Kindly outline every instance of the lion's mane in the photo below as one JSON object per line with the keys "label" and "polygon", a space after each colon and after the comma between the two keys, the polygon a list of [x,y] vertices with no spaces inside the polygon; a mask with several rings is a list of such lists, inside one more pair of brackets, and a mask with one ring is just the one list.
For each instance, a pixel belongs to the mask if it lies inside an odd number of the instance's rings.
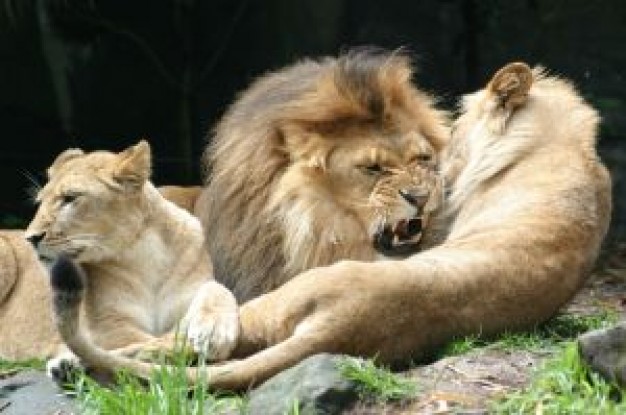
{"label": "lion's mane", "polygon": [[[317,242],[285,248],[304,250],[290,253],[293,258],[309,258],[298,266],[287,266],[284,250],[285,234],[278,222],[282,220],[267,209],[274,192],[274,187],[290,162],[290,155],[285,149],[285,142],[290,131],[286,126],[294,123],[322,134],[335,123],[350,121],[369,128],[382,126],[390,113],[399,113],[398,108],[410,117],[437,151],[442,147],[447,135],[445,115],[434,109],[432,98],[411,85],[412,70],[409,60],[403,55],[359,50],[334,58],[302,61],[278,72],[268,74],[258,80],[235,101],[216,128],[204,157],[204,165],[208,172],[207,182],[196,211],[204,225],[216,278],[232,289],[239,300],[245,300],[274,289],[301,271],[314,266],[326,265],[342,258],[367,259],[359,255],[360,246],[336,247]],[[341,221],[321,217],[317,220],[341,227]]]}

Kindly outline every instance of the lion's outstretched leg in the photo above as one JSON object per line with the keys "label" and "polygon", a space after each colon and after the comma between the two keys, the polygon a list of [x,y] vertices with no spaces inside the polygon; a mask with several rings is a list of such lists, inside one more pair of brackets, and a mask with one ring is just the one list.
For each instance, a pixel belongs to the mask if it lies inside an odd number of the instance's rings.
{"label": "lion's outstretched leg", "polygon": [[[111,351],[104,350],[92,342],[80,327],[80,308],[84,287],[80,271],[69,259],[61,258],[53,267],[51,280],[54,294],[54,304],[57,325],[62,337],[72,351],[79,355],[88,368],[107,372],[124,369],[144,378],[149,377],[152,371],[162,366],[144,362],[126,357],[127,354],[136,352],[137,348],[148,346],[150,342],[142,343]],[[308,356],[332,348],[332,338],[320,335],[320,330],[296,330],[291,336],[273,346],[242,360],[229,362],[221,365],[186,369],[190,381],[197,382],[203,379],[214,388],[240,389],[262,381]],[[173,345],[173,338],[168,336],[155,340],[160,347],[168,347]],[[68,361],[74,359],[73,353],[67,362],[59,364],[58,372],[73,362]],[[297,324],[307,324],[302,320],[303,314],[299,313]]]}

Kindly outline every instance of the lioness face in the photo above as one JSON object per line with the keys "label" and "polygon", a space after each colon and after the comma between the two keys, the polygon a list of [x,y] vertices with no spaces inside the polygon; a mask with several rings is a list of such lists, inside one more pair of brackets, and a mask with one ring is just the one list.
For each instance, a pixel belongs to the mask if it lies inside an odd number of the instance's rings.
{"label": "lioness face", "polygon": [[44,263],[49,263],[62,253],[79,262],[99,261],[118,255],[124,248],[140,231],[145,216],[141,197],[143,185],[150,173],[149,147],[144,141],[137,145],[118,154],[101,151],[85,154],[79,149],[68,150],[60,155],[48,170],[48,182],[41,188],[36,197],[39,207],[25,234],[26,238],[32,243]]}
{"label": "lioness face", "polygon": [[[441,183],[437,174],[437,155],[427,139],[415,129],[385,131],[362,125],[338,126],[336,130],[324,130],[324,136],[310,132],[309,140],[315,143],[312,154],[303,153],[292,155],[292,159],[299,157],[288,168],[279,184],[278,195],[292,195],[292,204],[307,203],[311,209],[340,210],[356,223],[363,238],[367,238],[377,251],[387,256],[411,254],[418,249],[423,228],[427,226],[431,215],[439,206],[442,200]],[[344,224],[328,223],[336,229],[336,243],[341,243]],[[290,131],[290,135],[302,137],[302,133]],[[300,152],[306,147],[299,143],[297,147]],[[331,216],[315,215],[323,219]],[[303,188],[301,183],[306,183],[307,187]]]}

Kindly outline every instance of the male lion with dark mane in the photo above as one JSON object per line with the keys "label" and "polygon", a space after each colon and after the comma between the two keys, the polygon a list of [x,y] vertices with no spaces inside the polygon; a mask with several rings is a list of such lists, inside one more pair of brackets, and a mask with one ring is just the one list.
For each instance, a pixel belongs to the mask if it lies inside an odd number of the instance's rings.
{"label": "male lion with dark mane", "polygon": [[[311,355],[322,352],[341,353],[362,356],[377,356],[382,363],[395,363],[422,356],[456,336],[526,329],[551,317],[582,285],[596,258],[609,221],[611,200],[609,175],[595,152],[598,116],[568,82],[529,69],[525,64],[510,64],[497,73],[485,89],[467,97],[441,165],[451,184],[448,200],[448,234],[440,245],[400,260],[362,261],[346,260],[304,271],[274,290],[244,304],[240,309],[241,332],[234,357],[241,358],[221,365],[188,369],[190,380],[205,379],[215,388],[243,389],[260,382]],[[290,129],[286,126],[270,135],[272,124],[266,125],[266,136],[276,139],[274,167],[240,148],[236,141],[216,144],[214,178],[204,196],[213,208],[224,204],[224,221],[242,221],[266,208],[254,196],[270,186],[270,195],[295,167],[296,173],[331,165],[336,152],[321,152],[324,163],[298,165],[299,157],[317,149],[324,150],[327,138],[306,108],[301,106],[303,125],[312,124],[311,129]],[[105,353],[77,337],[78,318],[60,320],[61,335],[92,366],[112,370],[125,368],[142,377],[148,376],[154,365]],[[57,306],[57,314],[72,317],[82,294],[80,275],[70,273],[53,275],[55,296],[67,296],[68,278],[78,301]],[[383,146],[382,132],[370,135],[342,135],[340,143],[361,142]],[[235,210],[225,202],[213,201],[209,198],[249,201],[251,213]],[[299,175],[301,195],[316,194],[321,187]],[[243,246],[235,252],[243,256],[247,248],[254,250],[252,235],[243,235]],[[335,218],[351,218],[326,210],[325,222],[340,227]],[[257,176],[256,188],[242,187],[242,176]],[[236,118],[242,123],[229,126],[240,134],[248,134],[245,118]],[[268,103],[289,101],[289,95],[269,96]],[[354,114],[348,114],[340,125],[349,128],[354,121]],[[208,230],[217,229],[211,219],[218,212],[208,211]],[[386,94],[383,104],[398,102],[398,96]],[[236,269],[230,256],[221,270]],[[268,91],[253,88],[248,100]],[[283,267],[261,262],[264,271]],[[298,112],[286,105],[285,115]],[[289,77],[275,77],[275,86]],[[268,235],[258,235],[259,241],[268,242]],[[411,122],[415,129],[428,124]],[[274,242],[282,242],[278,230]],[[214,247],[212,254],[225,254]],[[259,154],[269,149],[259,145]],[[354,165],[353,174],[359,173],[358,164]],[[357,196],[348,191],[348,201]],[[220,235],[235,240],[238,235]],[[343,112],[330,106],[337,116]],[[298,146],[288,147],[292,139]],[[219,177],[229,171],[230,177]],[[209,193],[221,188],[222,193]]]}
{"label": "male lion with dark mane", "polygon": [[411,81],[412,72],[408,59],[401,55],[361,51],[319,61],[307,60],[260,78],[232,105],[218,125],[204,161],[211,174],[195,212],[203,223],[216,278],[231,289],[241,303],[270,291],[307,269],[332,264],[342,259],[373,260],[380,257],[376,249],[387,256],[411,254],[420,246],[411,242],[412,234],[428,228],[426,220],[439,203],[436,192],[430,197],[435,183],[423,180],[436,165],[438,154],[448,139],[445,114],[435,109],[431,97],[413,87]]}

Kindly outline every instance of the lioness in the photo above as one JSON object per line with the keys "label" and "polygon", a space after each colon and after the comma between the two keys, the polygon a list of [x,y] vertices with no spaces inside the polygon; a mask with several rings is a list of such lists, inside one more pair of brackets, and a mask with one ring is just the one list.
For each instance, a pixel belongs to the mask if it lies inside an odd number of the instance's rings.
{"label": "lioness", "polygon": [[[278,288],[247,303],[240,308],[241,332],[235,356],[246,358],[217,366],[189,369],[188,374],[192,381],[200,375],[215,387],[241,389],[265,379],[315,353],[330,352],[378,357],[381,362],[391,363],[421,356],[456,336],[482,333],[486,335],[530,327],[551,317],[580,287],[596,258],[609,221],[611,205],[610,178],[595,151],[598,115],[567,82],[532,71],[524,64],[510,64],[498,72],[485,89],[466,97],[443,165],[453,181],[449,201],[453,207],[448,237],[442,244],[400,261],[346,261],[305,271]],[[152,365],[95,350],[91,344],[82,344],[90,365],[111,369],[126,368],[141,376],[149,376]],[[57,304],[62,336],[71,343],[76,340],[79,301]],[[67,273],[70,281],[54,280],[56,296],[78,298],[76,274]]]}
{"label": "lioness", "polygon": [[[0,235],[0,328],[0,359],[21,360],[35,358],[49,358],[58,354],[62,349],[62,343],[53,321],[49,276],[48,272],[39,260],[36,252],[31,245],[24,237],[24,232],[19,230],[1,230]],[[161,186],[157,188],[164,197],[190,212],[194,209],[196,199],[200,191],[200,187]]]}
{"label": "lioness", "polygon": [[193,213],[196,207],[196,202],[200,194],[202,188],[199,186],[191,186],[185,187],[170,185],[165,185],[157,188],[164,198],[172,202],[191,213]]}
{"label": "lioness", "polygon": [[[81,150],[71,149],[60,154],[48,170],[48,183],[37,193],[38,211],[24,234],[36,249],[40,259],[47,263],[62,255],[79,264],[85,271],[89,288],[81,313],[85,319],[89,337],[102,348],[123,353],[136,353],[147,347],[157,347],[161,340],[170,344],[173,328],[180,322],[192,347],[197,351],[218,360],[226,357],[235,345],[239,328],[236,300],[226,288],[212,279],[210,260],[204,248],[204,238],[199,221],[189,213],[166,200],[149,181],[151,166],[150,148],[147,142],[142,142],[119,153],[98,151],[85,154]],[[47,364],[52,377],[64,376],[64,368],[75,363],[73,356],[65,353]]]}

